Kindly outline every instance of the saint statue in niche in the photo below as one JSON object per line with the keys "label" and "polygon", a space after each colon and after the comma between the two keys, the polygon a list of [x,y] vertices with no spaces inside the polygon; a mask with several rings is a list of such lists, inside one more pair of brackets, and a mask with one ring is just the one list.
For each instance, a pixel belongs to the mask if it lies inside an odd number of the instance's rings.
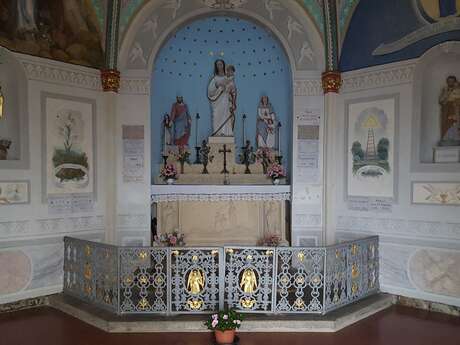
{"label": "saint statue in niche", "polygon": [[439,103],[441,107],[441,140],[439,144],[442,146],[456,145],[460,145],[460,85],[455,76],[449,76],[446,81],[446,86],[442,90],[439,99]]}
{"label": "saint statue in niche", "polygon": [[173,122],[172,122],[170,117],[169,114],[165,114],[163,119],[164,139],[164,143],[163,147],[165,148],[168,146],[172,145],[172,136]]}
{"label": "saint statue in niche", "polygon": [[189,114],[188,107],[184,102],[182,96],[177,96],[176,101],[172,106],[170,117],[170,121],[172,121],[174,125],[174,145],[179,146],[188,146],[188,143],[191,131],[191,118]]}
{"label": "saint statue in niche", "polygon": [[256,128],[256,140],[258,148],[264,147],[273,149],[275,146],[275,131],[276,115],[270,102],[268,96],[264,95],[261,98],[258,108],[258,112]]}
{"label": "saint statue in niche", "polygon": [[220,59],[215,61],[214,66],[214,75],[209,84],[207,92],[212,111],[212,124],[213,132],[212,136],[233,136],[233,132],[235,119],[236,101],[237,90],[234,79],[235,68],[231,65],[226,66],[225,61]]}

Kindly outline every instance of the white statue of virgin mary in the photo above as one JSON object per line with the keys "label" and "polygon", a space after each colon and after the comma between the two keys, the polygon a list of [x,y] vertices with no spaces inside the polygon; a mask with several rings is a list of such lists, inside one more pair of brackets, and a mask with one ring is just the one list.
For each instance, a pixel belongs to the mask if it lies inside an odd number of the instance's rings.
{"label": "white statue of virgin mary", "polygon": [[216,60],[214,64],[214,75],[209,84],[207,92],[209,101],[210,101],[212,112],[212,120],[213,136],[233,136],[234,111],[232,99],[235,87],[233,80],[233,76],[227,76],[225,62],[222,60]]}

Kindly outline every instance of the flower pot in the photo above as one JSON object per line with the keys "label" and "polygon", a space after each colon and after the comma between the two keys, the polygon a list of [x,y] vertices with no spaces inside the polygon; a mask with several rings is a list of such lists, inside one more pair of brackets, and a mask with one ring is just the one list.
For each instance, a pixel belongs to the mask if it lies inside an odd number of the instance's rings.
{"label": "flower pot", "polygon": [[168,178],[167,180],[166,178],[166,182],[169,186],[170,185],[174,184],[175,180],[174,178]]}
{"label": "flower pot", "polygon": [[215,330],[215,336],[217,345],[218,344],[233,344],[235,336],[235,330],[227,330],[225,331]]}
{"label": "flower pot", "polygon": [[276,178],[277,179],[272,179],[273,186],[274,185],[279,185],[280,183],[280,179]]}

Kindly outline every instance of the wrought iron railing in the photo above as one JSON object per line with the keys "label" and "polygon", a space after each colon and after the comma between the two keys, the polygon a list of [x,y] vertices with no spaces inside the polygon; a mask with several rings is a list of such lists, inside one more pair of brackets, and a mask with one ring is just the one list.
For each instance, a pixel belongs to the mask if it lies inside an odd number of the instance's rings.
{"label": "wrought iron railing", "polygon": [[379,285],[378,236],[323,247],[187,247],[180,248],[134,247],[118,247],[100,243],[65,237],[64,284],[64,293],[119,314],[159,314],[210,313],[228,306],[247,313],[306,313],[323,314],[363,298],[378,291]]}

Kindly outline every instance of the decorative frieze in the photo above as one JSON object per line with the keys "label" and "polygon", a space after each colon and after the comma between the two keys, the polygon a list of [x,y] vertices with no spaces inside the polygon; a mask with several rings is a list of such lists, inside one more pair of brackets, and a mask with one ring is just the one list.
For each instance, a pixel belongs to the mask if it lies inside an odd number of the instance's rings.
{"label": "decorative frieze", "polygon": [[322,95],[323,91],[322,90],[322,85],[321,81],[318,77],[317,79],[309,79],[295,80],[293,84],[294,94],[296,96],[315,96]]}
{"label": "decorative frieze", "polygon": [[405,235],[418,237],[419,236],[439,239],[460,239],[460,223],[438,222],[399,219],[377,218],[346,216],[339,216],[337,222],[337,229],[341,231],[368,232],[377,233],[383,235]]}
{"label": "decorative frieze", "polygon": [[134,94],[149,95],[150,93],[150,80],[146,78],[121,78],[119,93],[124,94]]}
{"label": "decorative frieze", "polygon": [[216,202],[221,201],[277,201],[290,200],[291,196],[291,192],[283,192],[279,193],[230,193],[208,194],[162,194],[152,195],[151,198],[152,202],[188,201]]}
{"label": "decorative frieze", "polygon": [[342,73],[342,85],[341,92],[344,93],[368,89],[391,86],[409,83],[413,81],[415,66],[415,62],[411,61],[410,62],[404,61],[406,62],[386,65],[384,68],[379,67],[375,69],[375,67],[362,70]]}

